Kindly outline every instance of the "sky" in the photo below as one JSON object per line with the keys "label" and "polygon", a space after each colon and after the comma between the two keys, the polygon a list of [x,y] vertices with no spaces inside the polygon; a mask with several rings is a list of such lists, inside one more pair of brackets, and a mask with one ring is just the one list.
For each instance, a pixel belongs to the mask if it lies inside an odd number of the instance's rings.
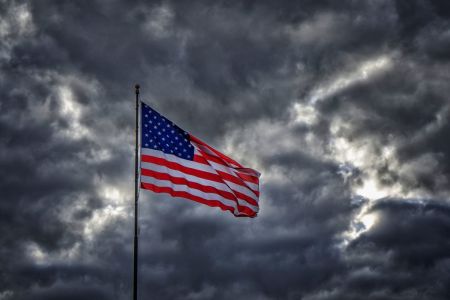
{"label": "sky", "polygon": [[261,172],[260,214],[255,218],[236,218],[231,214],[190,201],[141,190],[140,201],[139,296],[143,299],[217,299],[367,300],[390,299],[450,299],[450,102],[450,3],[446,0],[385,0],[171,1],[28,1],[0,0],[0,300],[83,299],[130,299],[132,279],[134,174],[134,84],[141,84],[141,99],[184,129],[245,165]]}

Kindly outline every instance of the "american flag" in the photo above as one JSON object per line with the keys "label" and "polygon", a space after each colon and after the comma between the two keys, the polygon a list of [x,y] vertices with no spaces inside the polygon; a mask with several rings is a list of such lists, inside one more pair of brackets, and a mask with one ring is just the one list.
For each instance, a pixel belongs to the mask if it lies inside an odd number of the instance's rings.
{"label": "american flag", "polygon": [[164,193],[198,202],[213,207],[218,207],[225,211],[229,211],[238,217],[255,217],[259,209],[259,173],[253,169],[247,168],[208,145],[182,129],[166,118],[161,115],[146,104],[141,101],[141,139],[140,184],[142,188],[158,193]]}

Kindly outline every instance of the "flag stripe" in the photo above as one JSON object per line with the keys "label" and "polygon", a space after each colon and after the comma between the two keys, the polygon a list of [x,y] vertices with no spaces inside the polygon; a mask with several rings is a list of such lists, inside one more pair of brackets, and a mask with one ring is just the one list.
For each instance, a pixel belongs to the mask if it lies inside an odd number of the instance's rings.
{"label": "flag stripe", "polygon": [[[236,190],[245,194],[250,197],[254,198],[256,201],[258,198],[258,191],[254,191],[249,188],[246,182],[243,181],[236,177],[224,172],[216,171],[210,166],[205,165],[181,159],[173,155],[164,155],[164,157],[157,157],[150,155],[143,154],[141,160],[142,162],[155,164],[164,166],[168,168],[181,171],[187,174],[193,175],[197,177],[227,184]],[[159,152],[157,156],[160,156]]]}
{"label": "flag stripe", "polygon": [[187,199],[213,207],[218,207],[225,211],[229,211],[238,216],[254,217],[257,215],[257,211],[254,211],[247,207],[243,206],[239,206],[240,212],[236,214],[232,206],[228,206],[219,201],[215,200],[209,200],[196,196],[184,191],[176,191],[169,187],[164,187],[142,182],[140,187],[144,189],[150,190],[157,193],[165,193],[175,197],[179,197]]}
{"label": "flag stripe", "polygon": [[156,185],[151,183],[141,182],[141,187],[145,189],[151,190],[157,193],[166,193],[171,195],[175,197],[180,197],[189,199],[213,207],[219,207],[223,210],[234,212],[234,210],[233,206],[228,206],[217,200],[207,200],[203,198],[196,196],[190,194],[184,191],[176,191],[169,187],[165,187]]}
{"label": "flag stripe", "polygon": [[216,165],[220,165],[227,168],[244,175],[248,179],[245,179],[254,183],[258,183],[259,178],[259,174],[257,175],[250,169],[241,167],[237,167],[231,166],[220,158],[216,156],[211,155],[207,153],[203,152],[199,149],[197,149],[200,154],[196,154],[194,157],[194,161],[197,161],[203,163],[204,163],[206,159],[208,162],[215,163]]}
{"label": "flag stripe", "polygon": [[231,207],[235,207],[237,203],[239,207],[246,207],[254,212],[258,211],[257,207],[247,203],[237,202],[233,200],[227,199],[217,194],[213,193],[209,193],[194,189],[192,189],[185,185],[181,185],[175,184],[169,181],[156,179],[156,178],[145,176],[141,176],[141,183],[145,183],[168,188],[175,192],[182,192],[190,194],[192,196],[201,198],[205,201],[218,201],[224,205]]}
{"label": "flag stripe", "polygon": [[148,170],[153,170],[167,173],[176,177],[183,177],[191,181],[202,181],[202,183],[208,184],[218,189],[229,192],[233,193],[236,197],[246,201],[254,205],[258,205],[257,204],[258,197],[250,191],[242,186],[233,183],[225,180],[221,180],[220,176],[215,176],[215,178],[206,178],[202,176],[205,174],[198,175],[195,169],[184,168],[178,164],[174,164],[166,165],[167,161],[147,156],[141,164],[141,168],[143,175]]}
{"label": "flag stripe", "polygon": [[194,161],[197,162],[205,164],[213,164],[221,167],[228,170],[233,170],[234,174],[238,173],[240,177],[244,180],[257,184],[259,182],[259,178],[246,172],[247,168],[238,168],[230,167],[222,162],[216,158],[213,158],[210,156],[202,153],[201,155],[198,154],[194,155]]}
{"label": "flag stripe", "polygon": [[166,154],[160,151],[151,149],[143,148],[142,149],[141,154],[144,156],[159,158],[165,160],[169,162],[177,163],[181,165],[195,169],[204,171],[215,175],[214,170],[211,170],[211,167],[207,165],[198,163],[193,161],[183,159],[171,154]]}
{"label": "flag stripe", "polygon": [[146,169],[142,169],[142,176],[155,178],[155,179],[168,181],[174,184],[179,185],[185,185],[191,188],[207,193],[214,193],[219,195],[227,199],[232,200],[236,200],[237,198],[233,193],[219,189],[213,186],[200,184],[197,180],[197,182],[190,181],[185,178],[172,176],[168,173],[162,173],[151,170]]}
{"label": "flag stripe", "polygon": [[217,164],[213,162],[209,162],[205,159],[200,156],[198,157],[197,158],[197,162],[204,163],[210,165],[220,177],[222,177],[227,180],[232,182],[243,186],[250,190],[257,196],[259,196],[258,185],[248,181],[244,178],[240,177],[239,173],[232,169],[233,168],[226,167],[220,164]]}
{"label": "flag stripe", "polygon": [[[194,157],[197,157],[197,161],[191,161],[180,158],[174,155],[169,154],[165,154],[160,151],[151,149],[143,148],[142,151],[142,155],[150,156],[163,159],[172,162],[177,163],[184,166],[203,171],[216,175],[217,175],[217,171],[212,166],[206,159],[202,158],[201,153],[194,154]],[[229,178],[229,180],[246,187],[250,187],[253,191],[258,191],[258,184],[255,184],[254,179],[246,180],[245,178],[241,178],[237,176],[233,169],[224,167],[220,170],[235,178]],[[241,182],[245,180],[245,184]]]}
{"label": "flag stripe", "polygon": [[198,147],[204,150],[205,152],[210,153],[219,157],[224,161],[231,165],[232,166],[240,168],[243,168],[243,166],[234,160],[224,155],[212,147],[208,145],[196,137],[192,135],[190,135],[190,137],[191,141],[195,143]]}
{"label": "flag stripe", "polygon": [[173,170],[162,168],[156,165],[150,166],[150,164],[145,167],[151,167],[141,169],[141,175],[151,177],[161,180],[166,180],[176,184],[182,185],[186,185],[204,192],[215,193],[220,195],[228,199],[235,200],[243,200],[253,205],[257,206],[258,204],[256,200],[245,195],[237,191],[230,189],[227,185],[218,183],[203,179],[199,179],[194,177],[175,170]]}
{"label": "flag stripe", "polygon": [[140,142],[141,146],[140,165],[140,187],[158,193],[165,193],[175,197],[180,197],[231,212],[238,217],[255,217],[259,210],[259,172],[245,167],[182,129],[144,103],[141,104],[141,127]]}
{"label": "flag stripe", "polygon": [[192,181],[201,180],[203,183],[221,190],[225,191],[229,191],[231,190],[225,183],[210,180],[201,178],[199,179],[197,176],[191,175],[175,169],[171,169],[164,166],[152,163],[144,162],[141,164],[141,168],[143,175],[148,170],[162,173],[166,173],[173,177],[181,177],[186,179],[187,180]]}

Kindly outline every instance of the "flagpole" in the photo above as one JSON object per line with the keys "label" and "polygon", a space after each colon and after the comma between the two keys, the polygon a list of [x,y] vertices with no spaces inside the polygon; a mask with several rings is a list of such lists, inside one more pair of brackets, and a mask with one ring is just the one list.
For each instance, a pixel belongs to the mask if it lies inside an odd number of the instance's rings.
{"label": "flagpole", "polygon": [[139,186],[138,180],[139,178],[139,173],[138,169],[139,165],[138,160],[139,151],[138,153],[139,133],[139,89],[140,87],[137,83],[135,86],[136,105],[135,142],[135,190],[134,213],[134,241],[133,274],[133,300],[137,300],[137,290],[138,258],[138,208]]}

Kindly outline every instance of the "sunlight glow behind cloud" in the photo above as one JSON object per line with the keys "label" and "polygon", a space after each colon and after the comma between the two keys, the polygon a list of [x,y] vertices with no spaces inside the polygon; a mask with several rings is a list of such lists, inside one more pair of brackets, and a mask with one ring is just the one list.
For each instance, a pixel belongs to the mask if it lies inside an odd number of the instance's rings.
{"label": "sunlight glow behind cloud", "polygon": [[361,63],[352,71],[339,74],[330,80],[323,83],[314,89],[307,98],[309,103],[314,104],[331,96],[353,85],[367,80],[391,68],[393,64],[392,55],[380,55],[380,56],[369,59]]}

